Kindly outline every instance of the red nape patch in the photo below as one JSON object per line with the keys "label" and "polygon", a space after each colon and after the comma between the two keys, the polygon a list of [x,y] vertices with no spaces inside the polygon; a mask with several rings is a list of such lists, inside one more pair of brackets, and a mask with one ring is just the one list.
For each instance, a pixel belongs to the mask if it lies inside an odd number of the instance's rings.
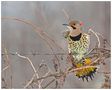
{"label": "red nape patch", "polygon": [[85,24],[82,22],[80,22],[80,25],[83,26]]}

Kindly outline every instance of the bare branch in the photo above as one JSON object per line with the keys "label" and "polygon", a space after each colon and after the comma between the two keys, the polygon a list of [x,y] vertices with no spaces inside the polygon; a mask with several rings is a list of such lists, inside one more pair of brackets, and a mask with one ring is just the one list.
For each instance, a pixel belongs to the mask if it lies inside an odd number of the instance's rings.
{"label": "bare branch", "polygon": [[9,57],[7,48],[4,47],[4,53],[6,57],[5,62],[5,63],[7,66],[3,68],[2,72],[8,69],[10,70],[10,75],[9,75],[11,78],[10,77],[9,87],[12,88],[12,73],[11,64]]}
{"label": "bare branch", "polygon": [[[49,35],[45,32],[41,28],[31,22],[27,20],[20,19],[15,17],[2,17],[3,20],[8,19],[8,20],[15,20],[24,23],[33,27],[33,30],[44,40],[50,48],[50,49],[54,50],[52,49],[52,45],[51,44],[52,44],[58,47],[58,48],[60,48],[61,50],[64,51],[64,49],[62,48],[52,38],[49,37]],[[48,40],[50,40],[48,41]],[[50,41],[50,42],[49,42]]]}
{"label": "bare branch", "polygon": [[31,77],[30,81],[23,87],[26,88],[33,82],[35,75],[35,73],[32,78]]}
{"label": "bare branch", "polygon": [[[46,42],[48,46],[51,50],[54,55],[54,52],[52,44],[53,45],[54,45],[58,47],[59,48],[61,48],[59,49],[64,51],[63,48],[62,48],[56,43],[55,42],[52,38],[49,37],[49,35],[47,35],[47,33],[43,31],[40,27],[36,27],[38,26],[36,25],[31,22],[27,20],[20,19],[13,17],[2,17],[3,21],[5,19],[14,20],[27,24],[33,27],[33,30]],[[60,71],[60,63],[58,58],[55,54],[54,57],[56,58],[58,67]]]}
{"label": "bare branch", "polygon": [[[82,69],[89,68],[100,68],[97,66],[93,66],[87,65],[89,66],[82,66],[82,67],[70,70],[69,73],[77,71]],[[67,71],[66,73],[68,73]]]}
{"label": "bare branch", "polygon": [[110,47],[111,47],[110,43],[103,37],[103,35],[97,32],[96,32],[100,37],[101,35],[101,37],[109,46]]}
{"label": "bare branch", "polygon": [[10,66],[8,64],[7,66],[3,68],[2,72],[9,68]]}
{"label": "bare branch", "polygon": [[89,32],[92,32],[96,37],[98,41],[98,48],[100,48],[100,40],[96,32],[94,32],[90,27]]}
{"label": "bare branch", "polygon": [[[39,75],[36,70],[33,64],[29,58],[21,55],[16,52],[17,56],[21,58],[26,59],[30,64],[35,74],[37,79],[39,78]],[[38,87],[41,88],[42,88],[39,80],[38,82]]]}
{"label": "bare branch", "polygon": [[67,20],[70,20],[70,18],[68,14],[65,9],[62,9],[62,11],[64,14]]}
{"label": "bare branch", "polygon": [[[38,72],[41,67],[42,69],[42,66],[45,66],[43,65],[47,66],[48,72],[43,76],[47,76],[51,71],[49,67],[44,63],[44,61],[43,59],[41,63],[40,63],[38,68],[37,70]],[[23,87],[26,88],[32,83],[33,83],[35,76],[35,74],[34,74],[27,84]],[[42,81],[41,79],[39,84],[42,84],[43,80]]]}
{"label": "bare branch", "polygon": [[46,88],[56,80],[55,79],[51,80],[46,86],[43,87],[44,90]]}

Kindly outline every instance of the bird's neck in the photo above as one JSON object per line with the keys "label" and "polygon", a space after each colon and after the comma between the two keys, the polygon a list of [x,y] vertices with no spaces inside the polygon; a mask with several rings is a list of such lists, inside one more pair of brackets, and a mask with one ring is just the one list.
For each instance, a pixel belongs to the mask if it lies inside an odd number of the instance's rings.
{"label": "bird's neck", "polygon": [[70,36],[70,38],[74,41],[79,41],[82,35],[82,33],[78,34],[80,35],[74,36]]}
{"label": "bird's neck", "polygon": [[77,30],[72,30],[69,35],[72,37],[73,37],[77,36],[81,33],[83,32],[79,29],[75,29]]}

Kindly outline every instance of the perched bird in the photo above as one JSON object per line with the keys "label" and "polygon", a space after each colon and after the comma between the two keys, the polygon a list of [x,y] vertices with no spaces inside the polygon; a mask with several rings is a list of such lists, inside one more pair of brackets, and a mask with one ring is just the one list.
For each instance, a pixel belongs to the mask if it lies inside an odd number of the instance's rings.
{"label": "perched bird", "polygon": [[[89,64],[91,63],[91,59],[83,59],[84,56],[88,51],[90,43],[90,35],[87,34],[82,31],[82,23],[78,21],[72,20],[74,21],[70,21],[69,24],[62,24],[66,26],[67,26],[68,30],[66,32],[65,37],[67,40],[68,44],[68,48],[70,55],[71,53],[74,59],[73,61],[75,66],[75,67],[79,68],[77,67],[81,67],[85,65],[88,65],[89,62]],[[85,77],[88,82],[88,78],[89,76],[91,80],[93,75],[93,74],[96,70],[96,68],[85,68],[87,69],[78,70],[80,71],[76,72],[76,76],[78,76],[78,77],[83,79],[83,81]]]}
{"label": "perched bird", "polygon": [[90,37],[89,35],[85,33],[81,30],[82,28],[82,24],[78,21],[70,21],[70,23],[68,24],[62,24],[66,26],[67,26],[69,31],[67,31],[67,33],[65,37],[67,38],[68,44],[68,48],[70,54],[71,52],[74,58],[75,62],[80,62],[83,58],[84,56],[87,52],[89,47]]}

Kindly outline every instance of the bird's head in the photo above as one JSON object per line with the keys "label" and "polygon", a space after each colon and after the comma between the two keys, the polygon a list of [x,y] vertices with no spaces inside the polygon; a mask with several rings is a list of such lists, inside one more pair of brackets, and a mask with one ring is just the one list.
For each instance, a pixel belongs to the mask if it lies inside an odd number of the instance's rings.
{"label": "bird's head", "polygon": [[81,31],[81,30],[83,23],[75,20],[71,21],[70,20],[69,24],[63,24],[64,26],[68,26],[67,27],[70,31],[71,36],[74,36],[82,32]]}

